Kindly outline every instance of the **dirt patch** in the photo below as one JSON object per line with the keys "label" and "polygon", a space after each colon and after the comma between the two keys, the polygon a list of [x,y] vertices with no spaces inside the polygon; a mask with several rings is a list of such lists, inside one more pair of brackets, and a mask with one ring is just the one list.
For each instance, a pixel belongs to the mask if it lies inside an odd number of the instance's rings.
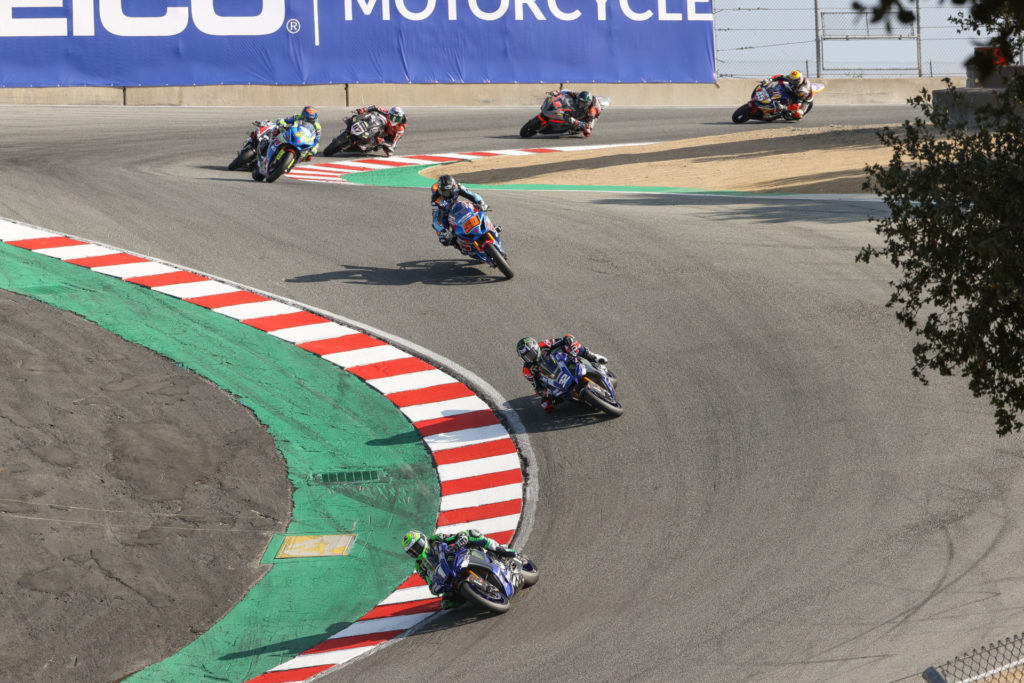
{"label": "dirt patch", "polygon": [[736,133],[637,146],[560,153],[540,156],[490,157],[426,169],[424,175],[435,178],[444,173],[451,173],[461,182],[471,185],[495,185],[520,183],[599,186],[664,187],[775,193],[860,193],[865,179],[864,167],[875,163],[887,164],[892,152],[878,141],[878,127],[833,126],[809,129],[793,125],[751,124],[751,129]]}

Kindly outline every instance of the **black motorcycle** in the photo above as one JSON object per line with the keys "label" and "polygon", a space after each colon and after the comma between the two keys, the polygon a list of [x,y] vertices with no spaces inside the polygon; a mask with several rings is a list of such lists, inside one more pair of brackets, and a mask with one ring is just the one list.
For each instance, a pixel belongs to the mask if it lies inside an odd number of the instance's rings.
{"label": "black motorcycle", "polygon": [[390,156],[390,151],[378,142],[382,137],[386,129],[386,119],[382,114],[372,111],[368,111],[361,114],[356,114],[346,119],[346,128],[336,137],[332,141],[323,152],[324,156],[331,156],[343,152],[355,152],[363,154],[369,154],[383,148],[386,156]]}

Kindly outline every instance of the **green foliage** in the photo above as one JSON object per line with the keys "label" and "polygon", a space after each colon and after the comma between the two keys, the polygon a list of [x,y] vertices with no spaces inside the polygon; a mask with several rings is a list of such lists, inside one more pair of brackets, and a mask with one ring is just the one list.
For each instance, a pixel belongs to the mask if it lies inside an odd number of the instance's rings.
{"label": "green foliage", "polygon": [[901,323],[916,334],[913,374],[927,384],[926,371],[966,376],[974,396],[987,396],[994,408],[998,434],[1020,431],[1024,409],[1024,146],[1024,76],[1017,75],[991,104],[976,108],[971,123],[949,112],[967,111],[949,80],[948,91],[959,104],[951,108],[935,105],[926,91],[909,102],[922,113],[896,130],[887,127],[879,134],[882,143],[893,150],[889,165],[868,166],[865,187],[877,193],[889,207],[889,216],[876,221],[875,231],[885,240],[883,247],[865,246],[856,259],[866,263],[875,258],[885,258],[899,271],[887,306],[894,308]]}

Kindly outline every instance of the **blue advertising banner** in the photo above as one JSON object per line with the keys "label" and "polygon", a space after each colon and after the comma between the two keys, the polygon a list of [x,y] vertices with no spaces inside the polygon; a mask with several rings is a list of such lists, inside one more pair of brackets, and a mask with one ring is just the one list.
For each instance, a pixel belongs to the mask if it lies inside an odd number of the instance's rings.
{"label": "blue advertising banner", "polygon": [[711,0],[0,0],[0,87],[83,86],[135,86],[245,84],[402,83],[715,82],[712,5]]}

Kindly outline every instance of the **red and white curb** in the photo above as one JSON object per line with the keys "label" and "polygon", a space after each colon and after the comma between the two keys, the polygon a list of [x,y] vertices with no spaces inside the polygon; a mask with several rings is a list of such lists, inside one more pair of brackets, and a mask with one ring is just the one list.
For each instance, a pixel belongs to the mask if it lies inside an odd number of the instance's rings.
{"label": "red and white curb", "polygon": [[[524,498],[524,483],[517,446],[490,406],[471,388],[446,372],[394,345],[306,308],[169,264],[32,226],[0,219],[0,241],[80,266],[201,306],[294,344],[355,375],[388,398],[416,428],[435,461],[441,488],[437,532],[474,528],[504,544],[510,542],[521,520]],[[433,596],[415,573],[363,617],[311,649],[251,680],[261,683],[292,683],[306,680],[365,653],[425,620],[440,609],[440,599]]]}
{"label": "red and white curb", "polygon": [[640,145],[650,143],[629,143],[623,144],[588,145],[565,147],[545,147],[457,153],[430,154],[384,157],[363,157],[350,160],[341,158],[337,161],[302,164],[296,165],[285,177],[311,182],[336,183],[347,183],[345,176],[349,174],[413,166],[427,166],[460,161],[469,161],[483,158],[501,156],[527,156],[536,154],[579,151]]}

